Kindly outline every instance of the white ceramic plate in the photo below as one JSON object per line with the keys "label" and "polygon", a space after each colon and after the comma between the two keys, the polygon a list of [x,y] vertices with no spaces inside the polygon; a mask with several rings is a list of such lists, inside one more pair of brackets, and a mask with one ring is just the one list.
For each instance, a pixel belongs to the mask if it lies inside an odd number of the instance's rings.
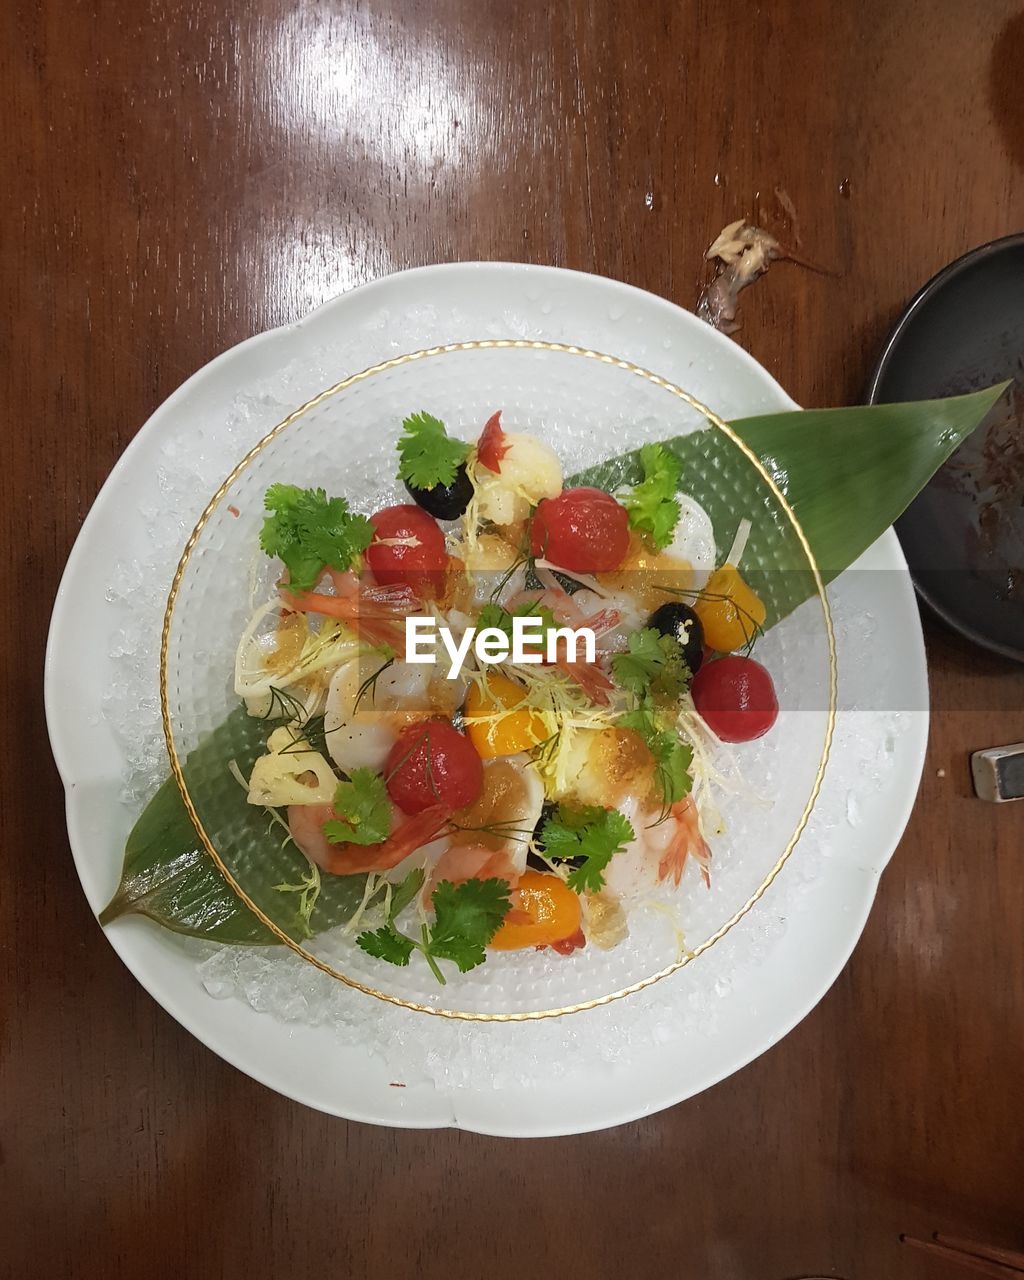
{"label": "white ceramic plate", "polygon": [[[610,280],[552,269],[500,264],[459,264],[401,273],[344,295],[298,323],[249,340],[213,361],[179,389],[143,427],[107,480],[79,535],[57,594],[47,652],[46,709],[53,751],[66,788],[69,835],[81,881],[92,909],[101,910],[118,882],[122,844],[135,814],[121,802],[126,755],[104,712],[104,701],[122,671],[112,657],[123,617],[107,598],[110,568],[128,553],[145,562],[153,542],[155,520],[184,536],[215,484],[252,442],[299,404],[341,377],[391,355],[443,342],[496,337],[528,337],[571,342],[631,359],[686,387],[727,419],[795,406],[769,375],[735,344],[665,300]],[[587,1014],[573,1016],[578,1028],[571,1061],[549,1061],[543,1088],[511,1074],[498,1091],[487,1077],[450,1087],[402,1081],[402,1063],[342,1039],[328,1026],[288,1025],[237,1000],[213,1001],[198,980],[195,945],[139,920],[120,921],[107,937],[137,978],[174,1017],[221,1056],[271,1088],[324,1111],[370,1122],[413,1127],[456,1125],[484,1133],[535,1136],[585,1131],[620,1123],[685,1099],[751,1061],[802,1019],[835,980],[860,935],[882,870],[905,827],[919,782],[927,733],[927,681],[917,608],[898,544],[890,530],[857,566],[886,571],[885,609],[877,609],[871,648],[888,655],[884,668],[857,666],[854,641],[839,631],[839,668],[848,707],[871,692],[876,707],[908,708],[889,747],[885,773],[864,781],[864,764],[852,751],[834,750],[821,801],[849,811],[851,822],[823,823],[806,837],[828,845],[813,875],[787,896],[808,848],[802,840],[761,911],[786,918],[785,931],[759,950],[756,965],[738,965],[731,995],[700,1034],[642,1040],[612,1068],[597,1044],[587,1046]],[[193,510],[160,493],[168,457],[197,459]],[[831,590],[840,614],[871,608],[871,575],[846,574]],[[614,1028],[614,1005],[593,1028],[606,1037]],[[685,971],[697,982],[709,953]],[[708,982],[723,979],[709,967]]]}

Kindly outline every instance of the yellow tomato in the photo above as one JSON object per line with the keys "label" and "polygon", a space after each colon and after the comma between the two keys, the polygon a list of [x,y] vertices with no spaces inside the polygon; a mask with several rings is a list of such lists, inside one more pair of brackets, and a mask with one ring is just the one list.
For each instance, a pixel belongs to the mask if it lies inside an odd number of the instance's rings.
{"label": "yellow tomato", "polygon": [[731,653],[743,648],[752,640],[766,619],[766,607],[741,577],[737,568],[730,564],[724,564],[712,574],[693,606],[702,623],[705,642],[709,648],[725,653]]}
{"label": "yellow tomato", "polygon": [[[530,748],[545,740],[548,735],[543,718],[537,711],[521,705],[526,694],[524,686],[503,675],[492,673],[482,682],[473,682],[467,696],[465,711],[468,735],[479,756],[484,759],[515,754]],[[488,717],[477,721],[476,717]]]}
{"label": "yellow tomato", "polygon": [[552,944],[571,938],[580,929],[581,913],[579,897],[556,875],[529,870],[523,874],[511,895],[512,906],[505,920],[489,944],[492,949],[507,950]]}

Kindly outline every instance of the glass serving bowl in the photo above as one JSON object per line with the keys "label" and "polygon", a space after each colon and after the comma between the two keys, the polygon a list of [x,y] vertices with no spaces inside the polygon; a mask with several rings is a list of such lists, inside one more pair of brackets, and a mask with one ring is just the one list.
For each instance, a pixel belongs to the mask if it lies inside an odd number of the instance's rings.
{"label": "glass serving bowl", "polygon": [[[245,456],[211,500],[186,545],[169,594],[161,646],[161,702],[172,770],[203,843],[234,889],[280,941],[341,981],[384,1000],[424,1012],[469,1019],[516,1020],[568,1013],[631,994],[689,963],[723,937],[756,903],[795,847],[817,797],[827,760],[835,713],[835,656],[828,606],[808,545],[787,502],[759,461],[719,418],[680,388],[624,360],[561,344],[526,341],[463,342],[397,357],[345,379],[294,411]],[[423,408],[443,419],[453,434],[471,439],[498,407],[507,430],[526,430],[553,445],[568,477],[644,443],[700,432],[681,485],[712,513],[720,559],[744,517],[753,523],[742,566],[776,621],[757,643],[756,657],[772,672],[782,711],[768,736],[734,749],[730,784],[717,797],[725,833],[710,840],[713,858],[710,890],[691,862],[678,889],[632,907],[627,939],[609,951],[589,945],[567,957],[548,951],[489,952],[487,963],[463,975],[448,964],[443,988],[418,956],[403,969],[365,955],[343,924],[361,897],[364,877],[324,877],[311,937],[298,909],[301,895],[276,886],[300,884],[308,869],[304,859],[261,809],[247,805],[228,762],[246,771],[267,736],[267,725],[247,715],[233,690],[234,651],[255,603],[270,598],[280,566],[258,551],[265,490],[274,482],[325,488],[364,513],[409,497],[395,481],[395,446],[403,417]]]}

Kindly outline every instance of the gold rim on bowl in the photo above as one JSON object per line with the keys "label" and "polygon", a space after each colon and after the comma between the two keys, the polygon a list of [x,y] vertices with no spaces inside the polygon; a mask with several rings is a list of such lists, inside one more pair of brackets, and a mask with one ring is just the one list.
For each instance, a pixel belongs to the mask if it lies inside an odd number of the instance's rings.
{"label": "gold rim on bowl", "polygon": [[[310,964],[353,989],[399,1007],[444,1018],[480,1022],[511,1022],[547,1019],[606,1005],[646,988],[681,969],[722,939],[757,903],[777,877],[803,833],[820,792],[834,734],[837,696],[836,650],[831,614],[821,575],[803,528],[781,490],[755,453],[717,414],[679,386],[630,361],[566,343],[521,339],[487,339],[446,344],[396,356],[347,377],[310,399],[277,424],[240,460],[209,501],[187,541],[174,574],[165,609],[161,636],[159,677],[162,724],[172,772],[187,811],[203,845],[229,886],[272,934]],[[208,521],[235,480],[272,440],[314,407],[351,386],[377,374],[417,361],[456,352],[505,349],[549,351],[593,360],[622,369],[668,391],[702,415],[715,428],[723,433],[753,466],[787,516],[809,564],[824,617],[829,659],[829,698],[827,723],[823,746],[811,792],[794,831],[775,864],[744,904],[710,936],[675,962],[641,980],[612,993],[556,1009],[503,1013],[492,1013],[445,1009],[408,1000],[359,982],[319,958],[287,934],[257,906],[227,868],[210,839],[190,797],[171,728],[167,673],[170,630],[177,593],[195,547]]]}

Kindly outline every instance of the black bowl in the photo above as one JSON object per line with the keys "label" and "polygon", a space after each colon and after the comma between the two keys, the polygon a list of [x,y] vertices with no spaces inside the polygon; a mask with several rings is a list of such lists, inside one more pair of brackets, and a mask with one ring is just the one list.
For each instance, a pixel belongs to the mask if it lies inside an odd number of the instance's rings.
{"label": "black bowl", "polygon": [[888,341],[870,382],[868,403],[907,401],[965,393],[1011,378],[1013,385],[984,421],[930,482],[895,525],[919,595],[950,625],[982,646],[1024,662],[1024,233],[986,244],[952,263],[927,283],[910,303]]}

